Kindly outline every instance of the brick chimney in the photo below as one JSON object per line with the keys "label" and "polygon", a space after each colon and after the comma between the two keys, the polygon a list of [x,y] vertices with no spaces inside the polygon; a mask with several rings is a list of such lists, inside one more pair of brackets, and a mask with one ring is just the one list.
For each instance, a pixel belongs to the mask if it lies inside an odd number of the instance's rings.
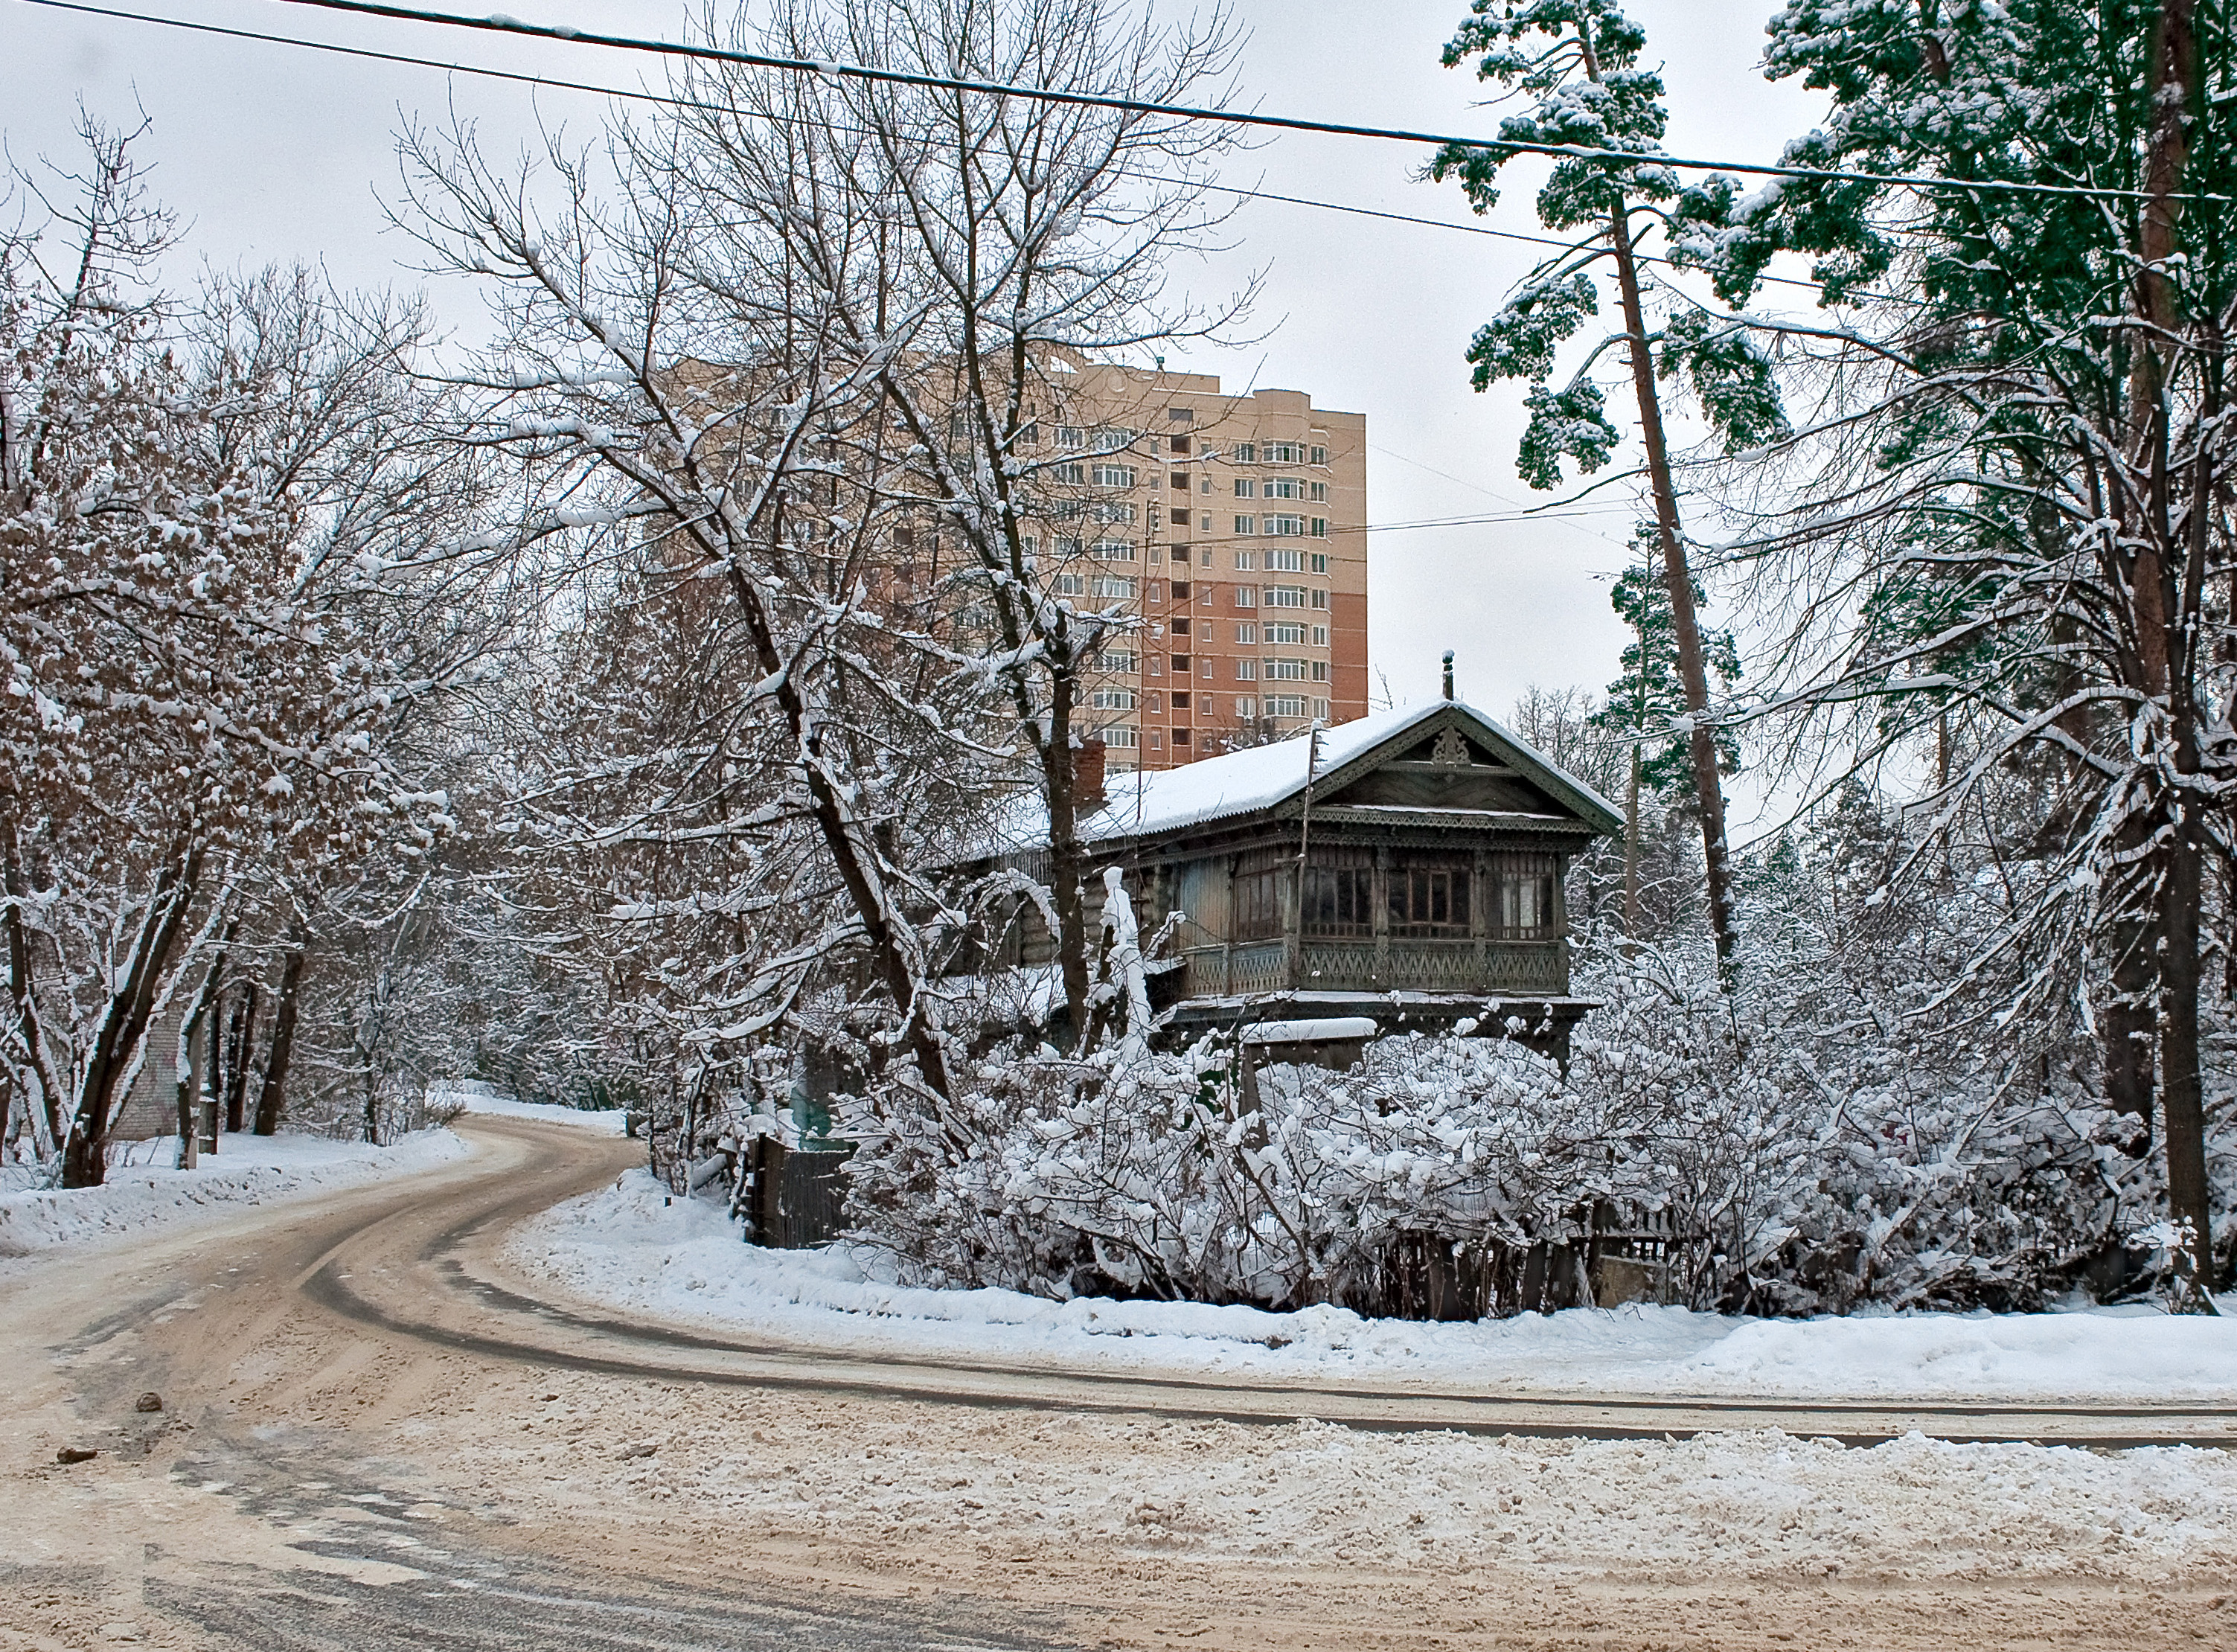
{"label": "brick chimney", "polygon": [[1078,739],[1073,750],[1073,782],[1074,804],[1077,814],[1083,816],[1104,807],[1106,793],[1105,743],[1100,736],[1092,735]]}

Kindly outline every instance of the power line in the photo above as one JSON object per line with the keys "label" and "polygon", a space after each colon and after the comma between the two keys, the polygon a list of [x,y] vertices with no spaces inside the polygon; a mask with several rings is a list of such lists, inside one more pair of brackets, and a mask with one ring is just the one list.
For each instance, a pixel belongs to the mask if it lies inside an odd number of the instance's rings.
{"label": "power line", "polygon": [[[736,114],[731,107],[667,93],[570,80],[252,30],[192,21],[88,3],[81,0],[24,0],[37,7],[256,43],[275,44],[397,65],[419,67],[549,89],[575,92],[711,113]],[[1325,200],[1206,182],[1191,186],[1209,192],[1429,228],[1561,250],[1578,250],[1580,244],[1555,238]],[[1797,277],[1765,274],[1759,278],[1767,282],[1823,292],[1825,283]],[[1169,182],[1159,175],[1128,168],[1113,168],[1114,175],[1151,182]],[[859,129],[789,115],[782,119],[842,133],[859,133]],[[1640,253],[1636,261],[1671,268],[1682,268],[1666,256]],[[1857,294],[1906,302],[1894,295]]]}
{"label": "power line", "polygon": [[1968,181],[1920,175],[1889,174],[1680,157],[1662,153],[1462,136],[1398,128],[1383,128],[1159,102],[1112,95],[985,81],[745,51],[737,49],[599,33],[564,25],[535,24],[501,14],[472,17],[370,0],[277,0],[282,3],[363,16],[819,76],[982,95],[1224,124],[1578,160],[1786,178],[1801,178],[1962,193],[2010,193],[2097,199],[2174,200],[2226,203],[2229,198],[2000,180]]}

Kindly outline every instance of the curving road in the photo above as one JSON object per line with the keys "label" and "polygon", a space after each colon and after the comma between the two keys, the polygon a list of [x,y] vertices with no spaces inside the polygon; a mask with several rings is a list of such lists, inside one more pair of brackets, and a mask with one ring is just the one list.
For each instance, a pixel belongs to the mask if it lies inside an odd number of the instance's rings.
{"label": "curving road", "polygon": [[[1195,1538],[1186,1563],[1029,1537],[1025,1523],[974,1536],[973,1501],[928,1524],[889,1521],[874,1543],[809,1500],[745,1517],[704,1497],[746,1476],[782,1489],[819,1449],[859,1464],[848,1484],[875,1492],[880,1466],[938,1432],[941,1464],[1016,1454],[1021,1476],[1098,1468],[1080,1453],[1217,1445],[1192,1419],[1259,1425],[1309,1417],[1355,1428],[1627,1438],[1764,1427],[1869,1444],[1914,1431],[1956,1440],[2237,1445],[2237,1418],[2187,1410],[1788,1404],[1508,1394],[1360,1384],[1289,1387],[889,1358],[630,1320],[509,1275],[501,1244],[517,1223],[637,1163],[641,1146],[560,1127],[473,1118],[474,1157],[440,1170],[81,1255],[0,1265],[0,1652],[128,1644],[175,1649],[730,1649],[762,1652],[1095,1647],[1533,1647],[1778,1649],[1805,1642],[1937,1651],[1949,1644],[2237,1645],[2237,1602],[2218,1583],[2160,1589],[2146,1618],[2118,1574],[2037,1588],[2023,1576],[1910,1589],[1798,1576],[1756,1589],[1743,1557],[1711,1576],[1613,1580],[1510,1567],[1498,1575],[1495,1611],[1469,1589],[1423,1591],[1423,1573],[1372,1565],[1284,1573]],[[90,1462],[58,1464],[63,1446],[97,1450]],[[145,1390],[164,1395],[161,1413],[134,1410]]]}
{"label": "curving road", "polygon": [[2108,1449],[2177,1444],[2237,1447],[2237,1416],[2201,1406],[2018,1406],[1992,1404],[1808,1403],[1609,1396],[1540,1396],[1424,1386],[1383,1387],[1087,1373],[1048,1364],[973,1364],[951,1358],[889,1357],[630,1320],[591,1305],[534,1293],[500,1265],[502,1240],[513,1224],[613,1178],[642,1158],[639,1146],[536,1124],[484,1118],[467,1120],[464,1131],[485,1148],[479,1174],[438,1191],[399,1187],[391,1204],[352,1225],[307,1271],[299,1288],[321,1308],[368,1327],[476,1356],[584,1371],[951,1404],[1071,1411],[1144,1412],[1240,1423],[1288,1423],[1304,1417],[1377,1431],[1442,1430],[1541,1437],[1682,1438],[1709,1430],[1777,1428],[1791,1434],[1869,1445],[1915,1432],[1954,1441],[2054,1443]]}

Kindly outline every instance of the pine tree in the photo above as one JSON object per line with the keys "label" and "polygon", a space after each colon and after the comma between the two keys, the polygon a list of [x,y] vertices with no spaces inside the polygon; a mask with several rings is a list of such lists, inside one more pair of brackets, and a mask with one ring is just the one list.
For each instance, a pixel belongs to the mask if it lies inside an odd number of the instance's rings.
{"label": "pine tree", "polygon": [[[1605,737],[1628,750],[1624,853],[1626,935],[1636,938],[1643,933],[1640,885],[1642,794],[1671,794],[1689,790],[1693,781],[1690,728],[1684,718],[1686,703],[1674,621],[1666,584],[1647,564],[1640,562],[1620,575],[1611,592],[1611,604],[1633,633],[1620,656],[1623,676],[1608,684],[1605,701],[1590,722]],[[1737,647],[1728,631],[1705,632],[1702,647],[1708,667],[1726,689],[1740,676]],[[1739,743],[1729,730],[1715,730],[1719,775],[1728,777],[1739,770]],[[1652,549],[1653,528],[1640,530],[1641,549]],[[1696,586],[1696,605],[1704,598]]]}
{"label": "pine tree", "polygon": [[[1689,731],[1686,739],[1703,836],[1711,916],[1720,961],[1729,969],[1735,943],[1730,864],[1706,658],[1657,380],[1682,373],[1728,447],[1752,447],[1786,428],[1768,364],[1744,327],[1681,306],[1652,333],[1636,246],[1658,222],[1719,221],[1731,202],[1715,192],[1684,191],[1659,155],[1666,119],[1660,77],[1640,66],[1646,34],[1607,0],[1478,0],[1443,54],[1448,68],[1475,56],[1478,77],[1529,100],[1530,110],[1503,121],[1500,136],[1514,142],[1614,150],[1638,159],[1559,159],[1536,202],[1546,228],[1577,237],[1517,286],[1500,314],[1477,332],[1469,352],[1479,391],[1504,378],[1530,381],[1519,468],[1533,487],[1558,487],[1565,459],[1587,473],[1607,464],[1620,439],[1590,371],[1603,351],[1621,343],[1628,360]],[[1435,157],[1429,175],[1459,180],[1478,213],[1496,204],[1498,175],[1517,151],[1492,146],[1450,145]],[[1621,310],[1621,332],[1603,339],[1564,383],[1554,385],[1556,352],[1599,312],[1593,269],[1611,264]]]}

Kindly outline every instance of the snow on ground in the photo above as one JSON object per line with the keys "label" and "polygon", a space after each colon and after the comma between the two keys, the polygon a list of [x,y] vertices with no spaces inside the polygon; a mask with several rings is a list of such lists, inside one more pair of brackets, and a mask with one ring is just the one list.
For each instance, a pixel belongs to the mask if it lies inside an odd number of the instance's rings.
{"label": "snow on ground", "polygon": [[866,1351],[1052,1362],[1119,1371],[1253,1373],[1291,1382],[1340,1380],[1463,1385],[1472,1390],[1548,1394],[1589,1392],[1785,1398],[1974,1398],[2080,1403],[2237,1400],[2237,1297],[2220,1320],[2168,1317],[2147,1305],[2034,1315],[1887,1314],[1798,1321],[1748,1320],[1648,1305],[1455,1325],[1369,1319],[1329,1306],[1277,1315],[1250,1308],[1085,1298],[1062,1303],[1008,1292],[914,1290],[876,1278],[876,1260],[840,1247],[785,1253],[749,1246],[716,1203],[676,1199],[643,1170],[521,1227],[507,1250],[512,1262],[594,1299],[660,1317],[682,1318]]}
{"label": "snow on ground", "polygon": [[[1250,1426],[1224,1422],[919,1404],[831,1394],[762,1393],[685,1383],[618,1384],[597,1374],[538,1372],[526,1393],[501,1390],[468,1400],[473,1426],[447,1410],[405,1423],[404,1437],[441,1447],[446,1469],[513,1516],[597,1534],[604,1520],[703,1526],[713,1547],[750,1556],[762,1540],[826,1542],[850,1558],[915,1570],[927,1557],[973,1552],[1067,1574],[1108,1547],[1152,1576],[1164,1564],[1226,1559],[1278,1591],[1290,1568],[1402,1567],[1481,1577],[1502,1570],[1664,1577],[1688,1583],[1742,1577],[1928,1579],[2185,1578],[2220,1589],[2237,1565],[2237,1453],[2183,1446],[2111,1452],[2023,1444],[1957,1444],[1912,1435],[1868,1448],[1760,1430],[1628,1442],[1365,1431],[1313,1421]],[[2041,1645],[2073,1642],[2054,1604],[2045,1605]],[[1862,1645],[1852,1632],[1796,1637],[1810,1645]]]}
{"label": "snow on ground", "polygon": [[35,1256],[64,1246],[83,1246],[161,1227],[188,1226],[231,1214],[234,1208],[304,1198],[443,1165],[467,1155],[468,1145],[447,1130],[420,1131],[386,1147],[305,1134],[224,1134],[218,1153],[203,1154],[195,1170],[177,1170],[175,1136],[122,1144],[113,1153],[103,1186],[86,1190],[35,1189],[0,1181],[0,1258]]}
{"label": "snow on ground", "polygon": [[428,1097],[431,1107],[454,1105],[467,1113],[494,1116],[533,1119],[568,1125],[616,1137],[624,1134],[625,1113],[620,1109],[591,1110],[555,1104],[525,1102],[497,1092],[494,1087],[478,1081],[455,1081],[429,1086]]}

